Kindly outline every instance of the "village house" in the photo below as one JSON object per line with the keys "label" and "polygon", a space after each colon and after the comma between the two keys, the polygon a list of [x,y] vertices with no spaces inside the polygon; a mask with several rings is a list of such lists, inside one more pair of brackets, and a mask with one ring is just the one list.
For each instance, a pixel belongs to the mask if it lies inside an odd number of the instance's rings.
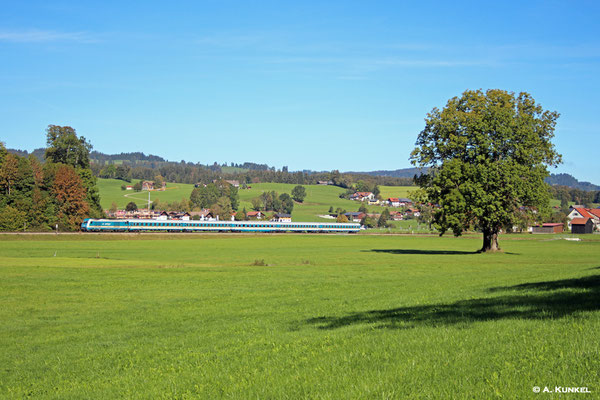
{"label": "village house", "polygon": [[403,215],[400,211],[394,211],[390,212],[390,219],[394,221],[402,221],[404,216]]}
{"label": "village house", "polygon": [[386,201],[387,205],[391,206],[392,207],[401,207],[408,206],[412,205],[412,200],[411,200],[407,198],[388,198]]}
{"label": "village house", "polygon": [[259,220],[263,218],[264,216],[264,214],[260,211],[250,211],[246,213],[246,214],[249,219],[255,219]]}
{"label": "village house", "polygon": [[275,213],[272,218],[271,221],[278,222],[292,222],[292,218],[290,214],[282,213]]}
{"label": "village house", "polygon": [[350,200],[361,201],[366,201],[364,200],[370,201],[375,200],[375,195],[371,192],[356,192],[350,196]]}
{"label": "village house", "polygon": [[348,219],[350,221],[361,221],[366,215],[365,213],[361,212],[348,212],[344,214]]}
{"label": "village house", "polygon": [[161,188],[155,188],[155,182],[153,181],[143,181],[142,184],[142,190],[145,191],[160,190],[164,190],[166,187],[166,182],[163,182]]}
{"label": "village house", "polygon": [[569,220],[568,224],[570,229],[572,230],[572,221],[575,219],[579,219],[583,218],[584,219],[589,218],[592,222],[594,230],[600,230],[600,209],[593,209],[581,207],[572,207],[567,217]]}
{"label": "village house", "polygon": [[317,181],[317,184],[320,185],[333,185],[333,182],[331,181]]}
{"label": "village house", "polygon": [[205,221],[210,221],[215,220],[215,218],[210,209],[203,209],[200,211],[193,211],[189,213],[192,218],[192,219]]}
{"label": "village house", "polygon": [[411,207],[407,208],[405,212],[407,216],[419,217],[420,215],[420,214],[419,210],[415,208],[409,208]]}

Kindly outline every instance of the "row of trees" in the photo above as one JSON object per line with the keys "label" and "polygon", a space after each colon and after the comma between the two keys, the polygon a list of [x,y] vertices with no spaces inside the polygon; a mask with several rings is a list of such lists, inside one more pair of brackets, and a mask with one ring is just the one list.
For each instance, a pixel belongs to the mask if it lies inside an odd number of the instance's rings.
{"label": "row of trees", "polygon": [[74,128],[49,125],[47,129],[47,148],[45,152],[45,162],[41,163],[37,157],[31,155],[26,158],[7,152],[4,144],[0,143],[0,229],[5,231],[26,230],[49,230],[57,226],[62,230],[77,230],[84,218],[89,216],[97,218],[104,216],[100,206],[99,195],[96,185],[96,179],[90,168],[89,153],[91,146],[83,137],[78,137]]}
{"label": "row of trees", "polygon": [[592,203],[600,203],[600,191],[586,191],[565,186],[550,186],[549,189],[552,197],[561,201],[561,208],[564,213],[568,210],[570,202],[590,208],[593,208],[594,204]]}

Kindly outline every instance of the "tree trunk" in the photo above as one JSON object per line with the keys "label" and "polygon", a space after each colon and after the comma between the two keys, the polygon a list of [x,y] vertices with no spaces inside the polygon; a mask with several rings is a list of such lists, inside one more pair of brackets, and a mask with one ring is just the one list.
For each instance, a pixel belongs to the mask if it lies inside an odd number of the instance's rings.
{"label": "tree trunk", "polygon": [[480,252],[493,252],[501,250],[498,245],[498,230],[492,229],[483,229],[483,246]]}

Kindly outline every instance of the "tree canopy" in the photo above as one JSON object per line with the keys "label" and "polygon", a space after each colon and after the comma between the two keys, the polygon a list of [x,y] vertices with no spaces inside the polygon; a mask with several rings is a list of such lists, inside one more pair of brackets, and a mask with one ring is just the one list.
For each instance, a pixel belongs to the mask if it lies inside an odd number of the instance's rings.
{"label": "tree canopy", "polygon": [[547,210],[549,198],[548,185],[543,181],[548,175],[547,166],[558,165],[562,160],[551,142],[559,113],[545,110],[527,93],[515,93],[494,89],[485,91],[465,91],[461,96],[450,99],[442,111],[435,107],[427,116],[425,127],[418,137],[415,148],[411,154],[411,162],[418,167],[429,167],[428,172],[417,178],[417,183],[424,189],[429,201],[437,206],[434,212],[434,222],[442,235],[450,229],[457,236],[469,228],[477,228],[483,232],[483,251],[498,251],[498,234],[502,228],[510,226],[525,214],[540,215]]}
{"label": "tree canopy", "polygon": [[300,185],[296,185],[292,190],[291,195],[293,199],[294,200],[298,202],[302,203],[306,196],[306,188]]}

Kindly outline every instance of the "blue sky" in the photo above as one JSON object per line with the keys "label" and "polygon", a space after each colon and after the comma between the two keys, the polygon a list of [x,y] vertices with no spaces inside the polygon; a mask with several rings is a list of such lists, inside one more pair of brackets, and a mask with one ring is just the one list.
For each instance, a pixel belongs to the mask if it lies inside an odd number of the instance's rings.
{"label": "blue sky", "polygon": [[95,149],[107,153],[138,151],[160,155],[171,160],[212,163],[252,161],[297,170],[372,170],[410,167],[408,159],[427,112],[467,89],[492,88],[529,92],[544,108],[561,112],[554,143],[564,157],[564,164],[553,172],[569,172],[581,180],[600,183],[598,158],[599,126],[595,118],[599,109],[600,78],[600,4],[590,1],[568,2],[370,2],[366,1],[312,2],[244,2],[222,1],[167,2],[3,1],[0,18],[0,116],[3,123],[0,139],[10,147],[31,150],[45,145],[45,128],[48,124],[69,125],[92,142]]}

